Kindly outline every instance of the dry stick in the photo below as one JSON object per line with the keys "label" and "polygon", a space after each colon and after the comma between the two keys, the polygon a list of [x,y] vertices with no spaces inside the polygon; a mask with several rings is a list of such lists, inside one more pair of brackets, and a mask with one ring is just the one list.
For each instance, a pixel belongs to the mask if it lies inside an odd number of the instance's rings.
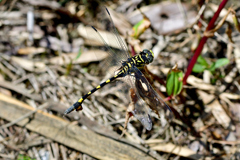
{"label": "dry stick", "polygon": [[[159,159],[153,151],[137,145],[133,144],[129,145],[127,141],[119,142],[107,136],[100,135],[93,132],[94,131],[85,130],[78,126],[69,124],[69,122],[63,119],[56,116],[38,111],[34,114],[35,118],[32,119],[31,123],[26,125],[27,122],[26,119],[16,124],[23,126],[30,130],[40,134],[51,139],[56,142],[60,143],[81,152],[86,153],[98,159],[142,159],[142,158],[150,160],[151,159]],[[0,93],[0,107],[1,111],[0,114],[2,118],[11,121],[20,117],[26,114],[27,110],[32,110],[29,105],[20,102],[10,97],[5,96]],[[4,109],[6,105],[8,109]]]}
{"label": "dry stick", "polygon": [[179,9],[179,10],[182,15],[184,19],[184,23],[186,26],[188,22],[188,18],[186,12],[185,13],[184,8],[181,2],[181,0],[177,0],[177,5]]}
{"label": "dry stick", "polygon": [[229,8],[227,13],[226,14],[222,19],[217,25],[216,27],[210,30],[205,30],[204,35],[204,36],[208,37],[212,37],[217,30],[220,29],[226,20],[226,19],[231,12],[233,13],[235,11],[231,8]]}
{"label": "dry stick", "polygon": [[[234,47],[239,47],[234,43],[233,43],[230,41],[229,41],[225,38],[216,32],[215,31],[214,35],[221,40],[226,43],[228,43],[232,45]],[[204,26],[207,27],[207,26],[206,22],[205,22],[200,19],[199,19]]]}
{"label": "dry stick", "polygon": [[9,8],[7,12],[11,12],[12,9],[17,1],[18,0],[13,0],[11,3]]}
{"label": "dry stick", "polygon": [[37,112],[39,110],[41,110],[49,106],[51,104],[48,102],[46,103],[44,103],[44,104],[40,106],[36,109],[32,111],[31,111],[23,116],[11,122],[1,126],[0,129],[0,130],[11,126],[19,122],[20,121],[24,120],[24,119],[29,117],[33,114]]}
{"label": "dry stick", "polygon": [[[183,83],[185,86],[186,82],[186,81],[188,77],[192,71],[193,67],[195,64],[199,55],[200,55],[204,45],[206,42],[208,38],[209,37],[204,36],[203,37],[200,42],[197,49],[196,50],[190,62],[184,77],[183,79]],[[218,18],[221,11],[224,7],[228,1],[229,0],[223,0],[219,6],[218,10],[215,13],[213,17],[209,23],[208,28],[207,26],[206,31],[210,30],[214,28],[214,24],[217,19]]]}

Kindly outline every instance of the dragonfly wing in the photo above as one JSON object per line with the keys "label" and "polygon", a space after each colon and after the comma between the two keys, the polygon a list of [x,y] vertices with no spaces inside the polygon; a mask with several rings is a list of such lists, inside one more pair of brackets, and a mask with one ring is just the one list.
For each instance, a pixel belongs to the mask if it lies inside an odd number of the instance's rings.
{"label": "dragonfly wing", "polygon": [[160,114],[164,113],[164,116],[167,116],[168,119],[172,119],[173,118],[173,114],[170,108],[156,92],[148,81],[143,74],[138,68],[134,67],[133,69],[135,77],[136,77],[135,85],[138,93],[139,93],[140,96],[147,104],[159,117],[160,119]]}
{"label": "dragonfly wing", "polygon": [[127,75],[124,77],[124,81],[128,83],[131,87],[130,92],[130,96],[132,103],[131,101],[129,112],[131,112],[134,116],[134,117],[138,119],[147,130],[151,130],[152,126],[152,122],[150,117],[148,113],[149,113],[149,109],[147,108],[147,104],[143,101],[138,92],[137,87],[136,89],[135,84],[137,80],[135,76],[133,75]]}
{"label": "dragonfly wing", "polygon": [[112,33],[113,32],[115,36],[115,39],[117,43],[121,48],[124,53],[121,54],[124,54],[125,57],[123,58],[126,58],[122,60],[128,60],[126,59],[130,57],[130,54],[127,46],[125,42],[120,36],[115,26],[112,18],[108,9],[106,8],[105,8],[109,17],[109,18],[111,22],[109,27]]}
{"label": "dragonfly wing", "polygon": [[130,112],[132,112],[134,116],[134,117],[138,119],[147,130],[151,130],[152,128],[152,121],[150,117],[146,108],[146,103],[145,105],[141,99],[138,99],[138,102],[134,104],[134,110]]}
{"label": "dragonfly wing", "polygon": [[[105,73],[111,73],[111,76],[114,76],[114,71],[118,70],[122,65],[122,62],[128,60],[126,59],[130,58],[130,54],[127,46],[124,40],[123,39],[119,34],[115,26],[111,16],[110,13],[106,7],[104,12],[105,12],[107,17],[110,22],[107,26],[106,31],[103,31],[99,30],[92,26],[85,27],[80,31],[84,32],[85,37],[94,42],[95,41],[102,42],[105,50],[108,54],[109,55],[107,59],[103,61],[100,65],[100,69],[101,67]],[[102,18],[99,19],[103,19],[102,20],[101,24],[105,24],[106,19]],[[100,59],[101,57],[96,52],[95,56]],[[89,45],[92,46],[93,44]],[[105,16],[101,16],[104,17],[106,17]]]}

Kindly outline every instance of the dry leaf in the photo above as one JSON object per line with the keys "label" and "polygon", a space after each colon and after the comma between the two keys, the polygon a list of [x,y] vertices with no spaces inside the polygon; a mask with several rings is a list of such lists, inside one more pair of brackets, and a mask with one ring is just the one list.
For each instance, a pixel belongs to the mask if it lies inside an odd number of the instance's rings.
{"label": "dry leaf", "polygon": [[197,91],[198,93],[202,99],[207,108],[211,109],[213,115],[217,120],[219,124],[221,124],[226,130],[230,125],[231,119],[229,117],[226,113],[224,109],[222,107],[218,100],[219,99],[215,99],[215,96],[212,95],[207,93],[200,90]]}
{"label": "dry leaf", "polygon": [[[186,4],[181,3],[185,13],[184,13],[180,10],[178,5],[177,3],[167,2],[162,2],[157,4],[146,6],[140,8],[143,13],[150,19],[152,27],[160,34],[166,35],[177,31],[186,27],[194,22],[195,22],[196,15],[197,15],[195,11],[190,11],[190,6]],[[135,11],[128,15],[129,19],[129,20],[132,24],[136,24],[138,22],[142,19],[142,15],[138,12],[140,11]],[[184,18],[185,14],[187,14],[186,17],[185,16]]]}
{"label": "dry leaf", "polygon": [[104,51],[100,50],[90,50],[88,51],[84,51],[78,59],[76,59],[78,53],[73,53],[63,54],[60,56],[52,58],[48,61],[52,64],[63,65],[69,64],[72,61],[73,64],[90,63],[88,62],[100,61],[104,59],[108,56],[108,53]]}
{"label": "dry leaf", "polygon": [[42,47],[37,48],[35,47],[28,47],[24,48],[20,48],[18,51],[18,54],[24,55],[35,54],[42,53],[46,51],[46,49]]}
{"label": "dry leaf", "polygon": [[12,58],[11,56],[11,60],[16,63],[23,68],[29,71],[36,72],[42,72],[46,71],[46,66],[44,62],[36,62],[26,59],[13,56]]}
{"label": "dry leaf", "polygon": [[[100,44],[98,45],[103,45],[103,42],[102,41],[92,27],[86,27],[82,25],[79,25],[78,27],[78,31],[79,35],[83,37],[85,39],[86,39],[97,42]],[[108,45],[115,48],[122,49],[117,42],[116,39],[115,35],[112,33],[105,31],[98,30],[98,31],[106,42],[107,42]],[[121,37],[122,40],[125,40],[122,37]],[[125,41],[124,41],[125,45],[126,45]]]}
{"label": "dry leaf", "polygon": [[153,147],[150,148],[157,151],[158,151],[170,153],[173,153],[180,156],[188,158],[194,159],[196,160],[201,158],[202,156],[199,154],[198,154],[194,151],[184,146],[181,146],[170,143],[165,143],[167,144],[159,144]]}
{"label": "dry leaf", "polygon": [[187,84],[188,83],[197,88],[203,90],[208,90],[215,91],[216,89],[213,85],[206,83],[201,79],[194,77],[196,76],[190,75],[187,80]]}

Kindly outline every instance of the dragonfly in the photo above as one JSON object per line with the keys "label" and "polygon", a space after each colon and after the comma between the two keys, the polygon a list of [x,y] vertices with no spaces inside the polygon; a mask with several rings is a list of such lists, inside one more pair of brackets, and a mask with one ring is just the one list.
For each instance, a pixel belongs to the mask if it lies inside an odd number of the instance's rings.
{"label": "dragonfly", "polygon": [[165,113],[168,112],[168,117],[173,117],[172,112],[170,108],[156,92],[140,70],[145,66],[153,62],[154,54],[151,50],[145,49],[137,55],[131,57],[128,48],[120,36],[115,26],[112,18],[108,9],[105,8],[108,16],[112,25],[112,31],[114,34],[115,40],[121,48],[120,53],[117,54],[112,47],[110,47],[103,37],[96,28],[92,26],[92,28],[103,43],[108,52],[109,56],[113,58],[116,63],[120,66],[117,71],[113,74],[114,76],[101,83],[96,87],[83,96],[69,108],[64,112],[64,115],[68,114],[74,110],[79,111],[83,109],[82,105],[84,101],[91,95],[98,90],[110,83],[121,78],[124,78],[131,88],[132,93],[134,93],[134,107],[130,112],[138,119],[147,130],[152,130],[152,121],[149,114],[149,107],[157,114],[160,119],[160,115],[159,112],[164,111]]}

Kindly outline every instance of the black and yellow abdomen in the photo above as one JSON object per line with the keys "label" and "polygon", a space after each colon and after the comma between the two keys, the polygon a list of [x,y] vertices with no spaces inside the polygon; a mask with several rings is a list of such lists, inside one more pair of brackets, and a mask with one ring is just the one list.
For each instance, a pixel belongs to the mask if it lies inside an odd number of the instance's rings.
{"label": "black and yellow abdomen", "polygon": [[86,99],[92,94],[98,90],[102,88],[109,83],[114,81],[116,79],[120,77],[122,77],[127,73],[129,69],[129,65],[127,65],[123,67],[114,77],[110,78],[96,87],[86,94],[75,103],[69,108],[66,110],[64,114],[66,115],[67,114],[73,111],[74,110],[78,111],[81,110],[82,110],[82,105],[81,105],[85,99]]}

